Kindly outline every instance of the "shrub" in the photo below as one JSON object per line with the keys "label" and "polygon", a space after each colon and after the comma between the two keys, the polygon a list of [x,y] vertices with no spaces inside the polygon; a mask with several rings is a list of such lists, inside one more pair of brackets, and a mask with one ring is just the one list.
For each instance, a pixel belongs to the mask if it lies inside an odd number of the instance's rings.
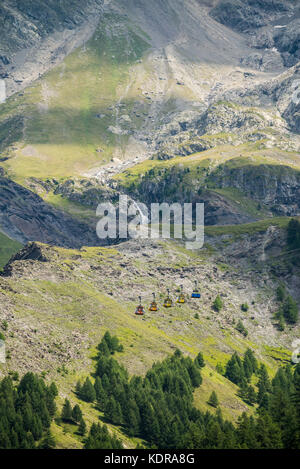
{"label": "shrub", "polygon": [[214,390],[211,394],[209,399],[208,402],[209,405],[215,408],[217,408],[219,404],[219,401],[217,395],[215,391]]}
{"label": "shrub", "polygon": [[213,304],[214,309],[218,312],[220,312],[222,310],[223,306],[223,302],[220,296],[221,295],[218,295],[215,300]]}
{"label": "shrub", "polygon": [[246,337],[248,336],[248,332],[244,325],[243,324],[241,320],[240,319],[236,327],[236,330],[242,334]]}

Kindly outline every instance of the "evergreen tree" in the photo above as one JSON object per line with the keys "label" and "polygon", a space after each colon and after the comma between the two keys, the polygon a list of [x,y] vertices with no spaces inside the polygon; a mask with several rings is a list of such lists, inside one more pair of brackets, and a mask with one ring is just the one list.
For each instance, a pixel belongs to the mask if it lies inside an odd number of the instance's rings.
{"label": "evergreen tree", "polygon": [[209,399],[208,402],[209,405],[215,408],[217,408],[219,404],[219,401],[217,395],[215,391],[214,390],[211,394]]}
{"label": "evergreen tree", "polygon": [[87,377],[81,389],[81,398],[87,402],[94,402],[96,398],[96,393],[93,385],[88,377]]}
{"label": "evergreen tree", "polygon": [[284,284],[280,284],[282,285],[279,285],[276,291],[276,293],[277,301],[282,302],[284,301],[286,294],[286,292]]}
{"label": "evergreen tree", "polygon": [[247,401],[251,406],[255,404],[257,399],[256,393],[254,388],[250,385],[248,388],[247,393]]}
{"label": "evergreen tree", "polygon": [[218,295],[215,300],[213,304],[213,306],[215,310],[215,311],[220,312],[223,308],[223,302],[220,296],[221,295]]}
{"label": "evergreen tree", "polygon": [[81,393],[82,387],[80,382],[78,379],[76,386],[75,391],[78,397],[81,397]]}
{"label": "evergreen tree", "polygon": [[72,408],[69,400],[67,399],[66,398],[62,409],[62,411],[61,416],[62,420],[67,422],[72,421]]}
{"label": "evergreen tree", "polygon": [[[169,449],[186,448],[190,449],[231,448],[300,448],[300,443],[297,431],[299,427],[298,392],[294,392],[299,384],[300,367],[293,374],[291,367],[280,368],[271,383],[265,365],[259,365],[253,353],[249,348],[241,359],[237,353],[233,354],[226,366],[226,377],[239,386],[239,394],[247,403],[254,405],[257,401],[259,406],[258,413],[250,418],[245,414],[239,420],[237,426],[223,419],[221,412],[212,413],[208,412],[204,413],[193,406],[193,392],[202,380],[197,359],[193,361],[178,351],[161,362],[154,363],[144,378],[137,376],[129,377],[127,371],[110,355],[98,354],[95,388],[98,398],[103,392],[107,395],[104,410],[106,418],[116,425],[123,425],[130,436],[137,436],[146,440],[148,445],[156,448]],[[115,437],[110,435],[105,427],[93,425],[86,440],[85,448],[118,448],[120,443]],[[251,378],[254,373],[258,376],[257,390],[252,384]],[[217,396],[211,395],[209,404],[217,406]],[[3,424],[0,419],[0,436]],[[20,438],[21,446],[24,438]]]}
{"label": "evergreen tree", "polygon": [[49,391],[52,397],[55,398],[58,396],[58,390],[56,384],[53,382],[52,382],[49,388]]}
{"label": "evergreen tree", "polygon": [[96,399],[101,408],[103,408],[105,405],[107,398],[106,392],[104,390],[101,379],[99,376],[97,376],[95,382],[94,387],[96,395]]}
{"label": "evergreen tree", "polygon": [[205,367],[205,362],[203,356],[203,355],[200,351],[199,353],[195,359],[195,361],[196,365],[197,365],[201,368]]}
{"label": "evergreen tree", "polygon": [[283,314],[280,314],[279,317],[278,323],[278,327],[279,331],[283,332],[285,329],[285,322]]}
{"label": "evergreen tree", "polygon": [[103,340],[100,344],[99,343],[98,349],[101,355],[106,356],[110,355],[110,351],[108,347],[107,342]]}
{"label": "evergreen tree", "polygon": [[39,449],[55,449],[56,445],[56,444],[55,440],[50,431],[51,430],[47,430],[45,437],[42,440],[39,446]]}
{"label": "evergreen tree", "polygon": [[288,295],[283,306],[283,313],[285,318],[287,322],[293,324],[297,323],[299,315],[298,305],[297,304],[290,295]]}
{"label": "evergreen tree", "polygon": [[128,430],[128,434],[131,436],[137,436],[139,433],[139,424],[140,420],[138,412],[138,407],[136,410],[132,407],[128,409],[128,411],[126,421],[127,426]]}
{"label": "evergreen tree", "polygon": [[92,424],[88,437],[85,444],[85,449],[123,449],[122,443],[114,436],[110,435],[106,426],[101,427],[98,423],[98,425]]}
{"label": "evergreen tree", "polygon": [[248,389],[248,385],[246,379],[244,379],[240,382],[239,387],[238,396],[244,401],[246,402],[247,401]]}
{"label": "evergreen tree", "polygon": [[237,326],[236,325],[236,330],[246,337],[248,336],[248,332],[244,325],[243,326],[243,322],[240,320],[239,319]]}
{"label": "evergreen tree", "polygon": [[84,436],[85,435],[87,430],[85,421],[81,418],[79,423],[78,432],[81,436]]}
{"label": "evergreen tree", "polygon": [[110,419],[112,423],[117,425],[121,424],[122,420],[122,414],[121,410],[120,405],[115,399],[116,398],[112,397],[108,399],[107,405],[105,410],[106,416]]}
{"label": "evergreen tree", "polygon": [[251,366],[252,373],[256,374],[258,370],[258,364],[254,354],[252,350],[248,348],[245,353],[244,356],[244,362],[247,361]]}
{"label": "evergreen tree", "polygon": [[225,377],[226,377],[235,384],[240,384],[245,377],[243,366],[243,365],[239,357],[235,352],[229,361],[228,361],[226,366]]}
{"label": "evergreen tree", "polygon": [[72,418],[75,423],[79,423],[82,419],[82,412],[79,406],[80,405],[75,405],[72,411]]}

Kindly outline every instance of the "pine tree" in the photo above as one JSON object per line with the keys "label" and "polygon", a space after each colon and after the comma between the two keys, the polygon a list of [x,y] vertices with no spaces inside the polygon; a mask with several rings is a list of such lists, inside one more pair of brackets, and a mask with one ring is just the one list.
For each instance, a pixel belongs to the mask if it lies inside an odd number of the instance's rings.
{"label": "pine tree", "polygon": [[276,293],[277,301],[282,302],[284,301],[286,294],[285,286],[282,284],[277,288]]}
{"label": "pine tree", "polygon": [[50,431],[51,430],[47,430],[45,437],[42,440],[39,446],[39,449],[55,449],[56,445],[56,444],[55,440]]}
{"label": "pine tree", "polygon": [[279,316],[278,327],[279,331],[283,332],[285,329],[285,322],[283,314],[280,314]]}
{"label": "pine tree", "polygon": [[245,353],[244,356],[244,361],[247,360],[249,364],[250,363],[251,363],[252,373],[257,373],[258,369],[258,364],[254,354],[252,350],[248,348]]}
{"label": "pine tree", "polygon": [[278,425],[273,422],[270,416],[266,411],[262,411],[259,416],[256,425],[255,431],[257,440],[259,443],[258,449],[281,449],[283,445],[282,444],[282,438],[281,431]]}
{"label": "pine tree", "polygon": [[215,310],[215,311],[220,312],[222,310],[223,306],[223,302],[220,296],[221,295],[218,295],[215,300],[213,304],[213,306]]}
{"label": "pine tree", "polygon": [[126,422],[128,430],[128,434],[131,436],[137,436],[139,432],[139,418],[137,412],[132,408],[131,407],[128,411]]}
{"label": "pine tree", "polygon": [[208,402],[209,405],[215,408],[217,408],[219,404],[219,401],[217,395],[215,391],[214,390],[211,394],[209,399]]}
{"label": "pine tree", "polygon": [[49,387],[49,392],[53,398],[57,397],[58,395],[58,390],[56,384],[53,382],[52,382]]}
{"label": "pine tree", "polygon": [[226,377],[235,384],[240,384],[245,377],[242,361],[237,354],[238,353],[234,353],[230,360],[228,361],[226,366],[225,377]]}
{"label": "pine tree", "polygon": [[248,388],[247,393],[247,401],[251,406],[255,404],[257,399],[256,393],[254,388],[250,385]]}
{"label": "pine tree", "polygon": [[111,335],[109,331],[105,332],[105,333],[103,337],[103,341],[105,341],[110,352],[112,352],[113,347],[112,346],[112,339]]}
{"label": "pine tree", "polygon": [[66,398],[62,409],[62,411],[61,416],[62,420],[67,422],[72,421],[72,408],[69,400],[67,399]]}
{"label": "pine tree", "polygon": [[87,377],[81,389],[81,398],[87,402],[94,402],[96,398],[96,393],[94,387],[91,382],[89,378]]}
{"label": "pine tree", "polygon": [[243,323],[241,320],[239,320],[237,326],[236,325],[236,330],[246,337],[248,336],[248,332]]}
{"label": "pine tree", "polygon": [[247,381],[244,379],[243,379],[240,384],[239,387],[238,395],[243,401],[247,401],[248,387]]}
{"label": "pine tree", "polygon": [[110,351],[107,345],[106,341],[102,341],[99,345],[98,347],[99,353],[103,355],[104,356],[108,356],[110,355]]}
{"label": "pine tree", "polygon": [[75,423],[79,423],[81,421],[82,417],[82,412],[79,406],[79,405],[76,404],[73,409],[72,412],[72,418]]}
{"label": "pine tree", "polygon": [[270,392],[271,388],[270,380],[268,374],[266,366],[263,364],[262,363],[260,367],[258,372],[259,378],[258,387],[263,386],[267,392]]}
{"label": "pine tree", "polygon": [[76,386],[75,391],[78,397],[81,397],[81,393],[82,387],[80,381],[78,380],[76,384]]}
{"label": "pine tree", "polygon": [[289,323],[293,324],[297,323],[299,315],[298,305],[290,295],[288,295],[285,301],[283,308],[283,313],[285,318]]}
{"label": "pine tree", "polygon": [[205,367],[205,363],[203,355],[200,351],[199,353],[195,359],[195,361],[196,365],[197,365],[201,368]]}
{"label": "pine tree", "polygon": [[122,414],[120,404],[116,401],[114,397],[111,397],[108,401],[105,411],[106,416],[110,419],[112,423],[118,425],[121,423],[122,419]]}
{"label": "pine tree", "polygon": [[81,418],[79,423],[78,432],[81,436],[84,436],[85,435],[87,430],[85,421]]}
{"label": "pine tree", "polygon": [[269,405],[269,392],[271,391],[271,387],[269,377],[267,371],[267,370],[264,364],[263,363],[260,367],[258,374],[259,375],[258,388],[257,402],[258,402],[260,408],[264,409],[268,409]]}
{"label": "pine tree", "polygon": [[249,380],[253,374],[253,371],[252,364],[247,356],[246,358],[245,356],[243,363],[243,368],[246,379],[248,379]]}
{"label": "pine tree", "polygon": [[105,405],[107,398],[106,394],[102,385],[101,377],[97,376],[95,382],[94,387],[96,395],[96,399],[101,408],[103,408]]}

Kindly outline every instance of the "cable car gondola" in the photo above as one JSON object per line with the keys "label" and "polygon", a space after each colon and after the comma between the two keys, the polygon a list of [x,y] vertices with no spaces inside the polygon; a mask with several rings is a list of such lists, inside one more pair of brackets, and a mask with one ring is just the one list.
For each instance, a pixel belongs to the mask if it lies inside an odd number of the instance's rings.
{"label": "cable car gondola", "polygon": [[195,287],[192,293],[192,296],[191,297],[195,299],[199,299],[201,298],[201,294],[198,288],[198,284],[196,280],[195,282]]}
{"label": "cable car gondola", "polygon": [[181,285],[181,288],[180,293],[177,299],[177,303],[182,304],[186,303],[185,302],[185,297],[183,293],[183,285]]}
{"label": "cable car gondola", "polygon": [[165,298],[164,305],[165,308],[169,308],[173,307],[173,302],[171,298],[170,297],[170,291],[168,288],[167,293],[168,291],[168,296]]}
{"label": "cable car gondola", "polygon": [[155,293],[151,294],[153,295],[153,300],[150,305],[149,310],[151,312],[157,312],[159,309],[156,301],[156,297]]}
{"label": "cable car gondola", "polygon": [[135,313],[135,314],[139,316],[143,316],[145,313],[144,307],[142,306],[141,301],[141,296],[139,297],[140,303],[137,307]]}

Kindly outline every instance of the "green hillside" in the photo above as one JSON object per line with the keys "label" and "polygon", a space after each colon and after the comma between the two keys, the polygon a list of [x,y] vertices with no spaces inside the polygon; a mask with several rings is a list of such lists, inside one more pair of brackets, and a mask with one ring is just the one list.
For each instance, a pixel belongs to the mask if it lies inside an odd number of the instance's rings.
{"label": "green hillside", "polygon": [[[272,315],[278,308],[276,297],[277,279],[263,287],[264,274],[250,271],[239,279],[233,266],[218,263],[207,250],[196,255],[173,242],[145,242],[141,246],[143,254],[135,243],[130,242],[115,248],[83,248],[80,252],[38,245],[33,249],[42,254],[44,262],[30,260],[32,250],[22,253],[23,260],[15,261],[9,269],[9,276],[0,278],[2,318],[7,320],[8,325],[5,333],[9,358],[1,373],[14,370],[23,373],[29,370],[44,373],[47,379],[54,379],[60,389],[59,406],[63,404],[64,396],[69,395],[73,405],[81,403],[87,424],[97,421],[97,413],[93,407],[78,400],[72,393],[79,379],[84,380],[88,373],[93,371],[97,345],[106,329],[119,337],[125,349],[118,358],[131,374],[144,375],[155,361],[161,360],[178,348],[186,355],[194,358],[201,350],[207,364],[203,372],[203,384],[195,393],[195,406],[202,410],[211,410],[207,402],[212,391],[216,391],[225,418],[235,421],[244,410],[251,414],[255,410],[237,396],[238,388],[219,373],[218,367],[224,367],[234,351],[243,354],[247,348],[251,348],[259,360],[265,363],[272,377],[279,364],[289,363],[291,355],[290,345],[291,337],[297,336],[298,326],[288,326],[284,332],[278,331]],[[81,443],[70,428],[53,423],[53,432],[60,447],[80,447]],[[176,305],[167,311],[162,306],[167,287],[171,289],[173,300],[181,283],[189,299],[185,305]],[[150,303],[152,291],[156,291],[161,311],[157,313],[147,312],[144,318],[136,317],[134,313],[139,293],[146,309]],[[199,282],[203,298],[198,302],[190,299],[195,277]],[[138,441],[127,438],[119,427],[112,427],[128,447],[134,447]],[[217,294],[222,295],[224,306],[221,312],[217,313],[212,306]],[[240,319],[249,332],[245,338],[235,327]],[[248,312],[242,312],[241,305],[246,302],[251,306]],[[29,336],[20,332],[28,327]],[[267,300],[269,304],[268,311],[264,308]]]}
{"label": "green hillside", "polygon": [[[116,135],[107,129],[116,123],[115,104],[123,102],[122,94],[128,84],[130,70],[148,49],[147,39],[141,32],[116,15],[105,16],[93,38],[84,46],[68,56],[62,64],[54,69],[24,91],[21,96],[14,96],[1,106],[0,117],[0,130],[5,136],[1,141],[1,149],[10,159],[3,165],[15,180],[22,183],[29,177],[46,178],[66,178],[80,175],[92,168],[100,166],[109,161],[115,146],[125,144],[129,137]],[[129,114],[134,95],[125,95],[123,101]],[[9,126],[9,137],[5,132]],[[16,124],[11,126],[12,119]]]}

